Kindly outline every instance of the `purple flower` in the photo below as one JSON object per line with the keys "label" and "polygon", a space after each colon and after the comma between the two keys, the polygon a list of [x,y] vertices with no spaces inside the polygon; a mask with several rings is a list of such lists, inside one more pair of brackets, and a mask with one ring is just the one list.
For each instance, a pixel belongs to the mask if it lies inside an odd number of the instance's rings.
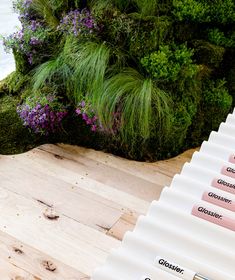
{"label": "purple flower", "polygon": [[28,61],[31,66],[33,63],[33,56],[31,52],[28,56]]}
{"label": "purple flower", "polygon": [[[48,104],[41,103],[40,98],[41,97],[32,99],[28,98],[24,104],[17,106],[17,112],[20,118],[22,119],[23,125],[31,129],[35,133],[40,133],[46,135],[48,135],[57,131],[61,128],[63,119],[68,113],[63,105],[58,103],[57,99],[54,97],[52,102]],[[28,102],[31,104],[30,106],[26,103]]]}
{"label": "purple flower", "polygon": [[77,113],[75,114],[81,115],[81,111],[78,107],[75,112]]}
{"label": "purple flower", "polygon": [[91,130],[91,131],[96,132],[97,128],[96,125],[92,125]]}
{"label": "purple flower", "polygon": [[96,31],[98,32],[99,30],[95,19],[86,8],[82,10],[77,10],[71,11],[60,20],[60,24],[57,29],[63,32],[76,36],[76,37],[81,36],[88,36]]}
{"label": "purple flower", "polygon": [[82,113],[82,117],[84,121],[87,121],[88,119],[88,117],[86,113]]}
{"label": "purple flower", "polygon": [[89,102],[82,100],[84,101],[81,101],[75,111],[77,115],[82,117],[82,118],[85,122],[91,129],[91,131],[96,132],[98,129],[101,130],[100,127],[98,119],[98,117],[96,116],[94,108],[93,109],[91,105]]}

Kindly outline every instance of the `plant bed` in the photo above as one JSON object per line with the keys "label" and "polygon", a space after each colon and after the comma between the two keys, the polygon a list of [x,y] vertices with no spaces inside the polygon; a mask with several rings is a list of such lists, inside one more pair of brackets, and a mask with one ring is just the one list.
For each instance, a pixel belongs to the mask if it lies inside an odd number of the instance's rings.
{"label": "plant bed", "polygon": [[[12,144],[12,152],[25,150],[42,142],[62,142],[81,145],[104,150],[132,159],[153,161],[174,156],[186,149],[199,145],[203,139],[207,138],[210,131],[217,129],[234,104],[233,97],[235,93],[234,83],[235,39],[235,5],[232,0],[210,2],[203,0],[147,1],[143,0],[121,1],[102,0],[92,1],[30,0],[16,0],[13,5],[20,16],[23,29],[3,40],[7,49],[14,49],[17,68],[15,73],[2,82],[0,91],[4,92],[4,96],[0,100],[4,104],[8,97],[14,102],[14,110],[18,109],[18,118],[15,122],[22,130],[22,138],[29,139],[29,145],[21,146],[19,142],[9,139]],[[9,153],[11,149],[2,149],[1,153]]]}

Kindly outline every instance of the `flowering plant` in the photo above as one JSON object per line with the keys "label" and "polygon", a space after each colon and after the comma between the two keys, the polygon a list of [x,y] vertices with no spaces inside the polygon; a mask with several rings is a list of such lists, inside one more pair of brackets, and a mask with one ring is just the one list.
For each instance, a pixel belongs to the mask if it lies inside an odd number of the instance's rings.
{"label": "flowering plant", "polygon": [[38,133],[43,135],[47,135],[51,133],[54,133],[62,128],[62,121],[68,113],[65,106],[60,103],[57,96],[51,95],[43,96],[39,95],[41,96],[28,97],[23,104],[17,106],[17,112],[19,116],[23,122],[23,125],[31,129],[34,133]]}
{"label": "flowering plant", "polygon": [[82,117],[82,118],[86,123],[88,125],[91,127],[91,131],[95,132],[98,130],[96,129],[101,129],[102,127],[99,121],[97,116],[96,115],[94,110],[89,102],[85,102],[83,99],[83,101],[79,103],[75,111],[77,115]]}
{"label": "flowering plant", "polygon": [[46,39],[48,36],[49,29],[48,31],[42,24],[43,23],[33,20],[29,22],[24,22],[22,25],[22,29],[12,34],[7,37],[3,37],[3,43],[5,47],[6,52],[8,52],[12,49],[13,49],[26,55],[28,59],[28,61],[30,65],[35,64],[40,57],[36,56],[36,54],[40,47],[44,44]]}
{"label": "flowering plant", "polygon": [[75,111],[77,115],[82,117],[82,118],[86,123],[88,125],[91,127],[91,131],[95,132],[97,131],[102,132],[108,134],[115,134],[119,131],[121,122],[121,116],[120,112],[115,112],[113,115],[113,125],[111,129],[109,128],[104,127],[98,118],[98,117],[95,112],[95,111],[92,106],[88,101],[84,101],[83,99],[83,101],[79,103]]}
{"label": "flowering plant", "polygon": [[99,30],[98,26],[95,19],[87,9],[79,10],[75,9],[77,10],[70,11],[67,15],[64,16],[60,22],[60,24],[57,29],[65,33],[76,36],[76,37],[81,36],[88,37],[86,36],[91,36],[91,35]]}
{"label": "flowering plant", "polygon": [[22,23],[23,22],[30,20],[34,18],[34,13],[32,8],[31,10],[31,5],[33,1],[34,0],[16,0],[14,1],[13,2],[13,6],[14,12],[15,12],[19,14],[19,19]]}

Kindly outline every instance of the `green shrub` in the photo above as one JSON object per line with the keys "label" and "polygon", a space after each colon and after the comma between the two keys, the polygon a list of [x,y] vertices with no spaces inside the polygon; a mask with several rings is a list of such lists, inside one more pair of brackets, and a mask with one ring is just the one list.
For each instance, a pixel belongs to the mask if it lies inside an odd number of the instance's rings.
{"label": "green shrub", "polygon": [[220,66],[224,58],[225,50],[225,48],[224,47],[215,45],[210,43],[210,42],[202,40],[196,40],[193,42],[193,46],[195,50],[195,56],[197,63],[201,64],[206,65],[212,69],[217,68]]}
{"label": "green shrub", "polygon": [[188,138],[188,145],[194,144],[195,145],[200,145],[202,141],[206,139],[208,134],[213,130],[217,130],[221,122],[225,119],[231,108],[232,102],[232,97],[229,93],[228,89],[227,89],[225,80],[218,80],[216,81],[206,80],[203,85],[202,98],[200,103],[198,107],[197,113],[193,121],[192,126],[190,129],[191,133]]}
{"label": "green shrub", "polygon": [[163,46],[160,46],[159,51],[151,53],[151,54],[141,59],[141,63],[149,74],[157,80],[166,82],[169,81],[176,81],[179,77],[180,73],[185,69],[184,74],[191,78],[196,74],[197,70],[197,66],[192,62],[193,50],[187,49],[186,45],[176,46],[172,48],[167,45]]}
{"label": "green shrub", "polygon": [[[212,21],[217,22],[224,24],[233,23],[235,22],[235,2],[232,0],[217,0],[215,1],[211,1],[210,6],[210,10]],[[205,1],[207,0],[203,0]]]}
{"label": "green shrub", "polygon": [[218,46],[221,46],[231,48],[235,47],[235,31],[229,34],[229,37],[226,37],[224,33],[217,28],[215,29],[209,30],[208,37],[209,41]]}
{"label": "green shrub", "polygon": [[169,37],[171,37],[172,29],[172,23],[170,18],[166,16],[155,17],[147,18],[149,19],[143,18],[132,14],[132,18],[134,18],[134,22],[132,26],[130,35],[128,39],[129,41],[129,50],[130,54],[134,57],[140,58],[147,54],[156,50],[159,46],[165,42],[167,42]]}
{"label": "green shrub", "polygon": [[212,81],[208,81],[204,86],[203,95],[203,103],[208,106],[217,107],[221,109],[226,112],[229,110],[232,103],[232,98],[229,94],[228,90],[225,85],[227,81],[223,80],[217,80],[216,82]]}
{"label": "green shrub", "polygon": [[176,18],[180,21],[184,21],[186,20],[190,21],[207,23],[210,22],[218,22],[224,24],[231,23],[235,22],[235,4],[233,0],[217,0],[213,1],[201,0],[173,0],[173,6],[174,8],[173,13]]}
{"label": "green shrub", "polygon": [[204,21],[208,22],[210,21],[210,17],[208,13],[210,8],[209,5],[200,1],[194,0],[173,0],[173,6],[174,8],[173,13],[178,20],[181,21],[185,20],[194,21],[204,22]]}

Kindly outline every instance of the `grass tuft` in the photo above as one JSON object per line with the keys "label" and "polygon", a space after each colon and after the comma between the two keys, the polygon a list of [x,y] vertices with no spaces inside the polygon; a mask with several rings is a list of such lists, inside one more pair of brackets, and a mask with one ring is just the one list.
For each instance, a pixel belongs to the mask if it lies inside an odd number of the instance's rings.
{"label": "grass tuft", "polygon": [[44,19],[48,26],[49,26],[53,29],[54,29],[58,26],[59,22],[58,18],[55,16],[52,5],[51,5],[50,1],[46,0],[36,0],[32,1],[32,7],[38,14],[40,16]]}
{"label": "grass tuft", "polygon": [[110,78],[105,81],[103,90],[96,101],[96,108],[98,108],[98,115],[103,125],[108,129],[112,129],[113,125],[113,117],[116,111],[121,111],[121,125],[120,130],[124,141],[141,137],[143,141],[149,138],[152,130],[154,130],[156,124],[161,124],[160,128],[166,127],[169,108],[168,106],[169,100],[165,92],[156,87],[151,79],[146,79],[137,71],[131,68],[127,68],[122,72]]}

